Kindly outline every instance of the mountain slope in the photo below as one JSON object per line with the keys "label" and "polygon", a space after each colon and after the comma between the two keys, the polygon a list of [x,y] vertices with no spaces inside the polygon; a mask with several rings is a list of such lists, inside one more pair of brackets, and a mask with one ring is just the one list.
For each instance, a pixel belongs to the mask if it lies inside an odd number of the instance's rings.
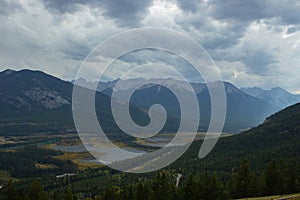
{"label": "mountain slope", "polygon": [[68,130],[74,130],[72,119],[71,106],[71,101],[72,85],[55,77],[51,76],[39,71],[23,70],[19,71],[7,70],[0,73],[0,86],[1,84],[0,93],[0,122],[2,127],[1,131],[2,131],[1,135],[12,134],[25,134],[35,132],[46,132]]}
{"label": "mountain slope", "polygon": [[[73,84],[59,79],[39,71],[23,70],[19,71],[7,70],[0,73],[0,104],[1,108],[0,113],[0,124],[7,134],[15,133],[20,134],[24,132],[28,133],[35,132],[75,131],[72,115],[71,103]],[[269,115],[280,109],[265,102],[244,93],[230,83],[225,83],[228,111],[224,131],[235,132],[252,127],[263,121]],[[131,99],[130,106],[132,118],[140,125],[146,125],[150,119],[147,113],[148,109],[154,104],[162,104],[168,112],[168,119],[163,131],[167,132],[176,131],[178,127],[180,118],[180,109],[179,104],[174,94],[165,87],[158,85],[149,84],[138,89],[133,95]],[[103,86],[106,89],[96,95],[96,106],[99,119],[103,121],[103,125],[106,131],[111,132],[121,132],[113,120],[110,108],[111,102],[110,96],[116,81],[112,81]],[[197,95],[201,114],[200,130],[206,130],[210,120],[210,97],[206,85],[202,83],[191,83]],[[182,95],[186,95],[187,91],[181,82],[171,79],[161,80],[168,85],[173,85]],[[140,79],[136,80],[127,80],[122,82],[122,87],[119,92],[127,92],[127,88],[135,87],[136,84],[145,80]],[[219,87],[218,83],[211,83],[215,87]]]}
{"label": "mountain slope", "polygon": [[285,90],[279,87],[273,88],[269,90],[265,90],[261,88],[255,87],[251,88],[241,88],[242,91],[252,96],[257,98],[274,105],[281,108],[282,109],[286,107],[294,104],[300,102],[300,95],[298,95],[292,94]]}
{"label": "mountain slope", "polygon": [[[280,108],[259,99],[253,97],[244,93],[236,87],[230,83],[225,82],[225,86],[227,98],[227,117],[226,121],[229,131],[235,126],[241,130],[253,127],[263,122],[267,116],[281,109]],[[233,127],[228,127],[231,125]]]}
{"label": "mountain slope", "polygon": [[251,96],[256,97],[262,93],[266,91],[266,90],[263,89],[259,87],[249,87],[247,88],[240,88],[240,90],[247,94]]}
{"label": "mountain slope", "polygon": [[[244,93],[230,83],[224,82],[227,99],[227,116],[224,128],[224,131],[229,132],[236,132],[253,127],[264,121],[266,117],[281,109],[277,107]],[[167,88],[163,86],[155,84],[148,84],[136,90],[133,94],[130,101],[133,104],[144,109],[149,109],[152,104],[162,104],[168,113],[168,114],[180,120],[180,110],[179,103],[174,94]],[[210,121],[211,109],[210,95],[206,85],[202,83],[191,83],[192,86],[196,93],[199,104],[201,117],[199,130],[205,131],[207,128]],[[173,84],[173,88],[176,88],[176,91],[183,96],[188,96],[188,91],[180,85],[180,81],[172,80],[166,79],[168,80],[159,80],[167,84]],[[129,92],[125,88],[134,83],[134,80],[130,80],[129,82],[122,80],[122,86],[124,87],[117,91],[121,96],[125,96]],[[108,95],[112,95],[113,86],[103,90],[102,92]],[[214,87],[221,87],[221,82],[216,82],[214,83],[207,83]]]}
{"label": "mountain slope", "polygon": [[[22,111],[34,112],[38,111],[47,110],[51,110],[61,108],[65,106],[70,105],[71,99],[72,85],[57,78],[46,74],[42,72],[38,71],[23,70],[19,71],[6,70],[0,74],[0,95],[1,99],[0,101],[3,105],[5,104],[9,107],[14,109],[9,111],[13,111],[16,113],[9,112],[5,113],[1,111],[2,117],[7,117],[7,114],[17,114],[22,115]],[[6,107],[1,106],[2,109]]]}
{"label": "mountain slope", "polygon": [[277,87],[275,88],[270,89],[272,90],[268,90],[258,95],[257,98],[261,99],[267,102],[269,102],[282,108],[284,108],[286,107],[294,104],[300,102],[300,96],[298,95],[294,95],[281,88]]}
{"label": "mountain slope", "polygon": [[[73,84],[65,81],[39,71],[23,70],[19,71],[7,70],[0,73],[0,106],[1,108],[0,113],[1,135],[8,135],[29,134],[37,132],[51,133],[70,132],[75,132],[75,129],[72,114],[72,105],[71,107]],[[98,118],[103,129],[108,132],[115,135],[122,133],[115,123],[110,109],[111,101],[110,97],[98,92],[96,95],[96,110]],[[130,110],[133,119],[142,124],[146,124],[150,121],[147,112],[131,105]],[[168,118],[164,130],[175,131],[178,123],[175,119]],[[92,95],[93,91],[82,88],[86,91],[87,95]]]}
{"label": "mountain slope", "polygon": [[229,137],[220,138],[213,150],[207,157],[201,160],[195,159],[199,152],[201,141],[196,141],[181,159],[180,159],[174,163],[173,167],[177,168],[184,164],[184,166],[191,166],[191,170],[211,170],[231,172],[233,166],[238,166],[241,160],[245,159],[249,160],[254,170],[258,169],[263,169],[266,164],[271,162],[274,160],[294,160],[300,168],[300,159],[300,103],[299,103],[270,116],[264,123],[248,131]]}

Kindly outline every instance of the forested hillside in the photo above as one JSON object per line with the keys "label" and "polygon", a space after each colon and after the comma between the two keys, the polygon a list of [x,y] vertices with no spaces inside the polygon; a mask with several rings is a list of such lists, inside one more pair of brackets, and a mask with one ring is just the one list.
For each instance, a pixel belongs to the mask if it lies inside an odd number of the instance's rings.
{"label": "forested hillside", "polygon": [[[76,177],[71,179],[70,190],[67,182],[60,182],[52,178],[42,178],[41,182],[46,192],[43,192],[43,188],[38,186],[41,195],[47,194],[49,198],[58,199],[71,199],[79,196],[88,197],[94,199],[147,199],[151,200],[164,199],[224,199],[281,194],[288,194],[295,193],[300,191],[300,161],[299,157],[300,147],[300,125],[299,121],[300,117],[300,104],[296,104],[271,116],[262,124],[255,128],[240,134],[228,137],[221,138],[211,153],[204,160],[197,157],[201,141],[195,141],[187,152],[178,160],[170,166],[158,172],[147,174],[138,174],[138,175],[122,173],[107,168],[87,169],[84,171],[79,171],[73,168],[77,173]],[[24,199],[28,199],[26,195],[29,194],[33,187],[37,187],[36,181],[28,188],[28,181],[17,183],[9,182],[2,191],[3,197],[10,197],[11,192],[17,194]],[[183,176],[180,180],[178,187],[176,187],[176,180],[179,173]]]}

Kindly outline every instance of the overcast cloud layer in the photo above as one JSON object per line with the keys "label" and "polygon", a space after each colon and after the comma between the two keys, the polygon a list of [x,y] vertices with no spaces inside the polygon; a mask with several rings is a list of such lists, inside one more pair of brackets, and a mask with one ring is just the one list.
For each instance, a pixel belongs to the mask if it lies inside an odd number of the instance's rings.
{"label": "overcast cloud layer", "polygon": [[[169,28],[183,32],[202,44],[215,61],[221,72],[224,80],[229,81],[240,87],[255,86],[266,88],[280,86],[291,91],[300,93],[300,1],[296,0],[277,1],[271,0],[259,1],[261,0],[243,1],[233,0],[229,1],[215,0],[192,1],[166,0],[162,1],[152,0],[135,1],[127,0],[21,0],[1,0],[0,5],[0,71],[7,68],[16,69],[28,68],[41,70],[65,79],[73,79],[82,61],[97,44],[114,34],[137,27],[158,27]],[[141,54],[147,61],[147,55]]]}

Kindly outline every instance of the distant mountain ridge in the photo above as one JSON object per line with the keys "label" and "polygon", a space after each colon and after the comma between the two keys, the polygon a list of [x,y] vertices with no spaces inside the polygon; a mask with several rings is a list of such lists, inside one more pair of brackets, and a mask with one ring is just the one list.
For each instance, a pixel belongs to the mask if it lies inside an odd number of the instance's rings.
{"label": "distant mountain ridge", "polygon": [[252,96],[257,98],[274,105],[281,108],[281,109],[285,108],[289,106],[300,102],[300,95],[292,94],[285,90],[279,87],[276,87],[269,90],[267,90],[257,87],[253,87],[251,88],[241,88],[242,91]]}
{"label": "distant mountain ridge", "polygon": [[[238,132],[255,126],[264,121],[266,117],[280,109],[279,107],[268,103],[245,93],[229,82],[223,82],[225,87],[227,99],[227,114],[224,129],[224,131],[233,132]],[[137,89],[131,98],[131,103],[141,108],[147,109],[154,104],[162,104],[171,115],[177,118],[180,118],[180,111],[179,104],[176,100],[174,94],[167,89],[167,87],[155,84],[147,84]],[[210,95],[206,84],[202,83],[190,83],[197,97],[201,114],[200,127],[198,128],[204,132],[207,128],[210,121],[210,116],[211,112]],[[119,81],[120,88],[115,92],[122,94],[119,96],[127,96],[128,90],[135,88],[140,83],[147,82],[143,79],[130,79],[128,80],[117,80],[98,84],[98,90],[107,95],[111,96],[115,85]],[[184,84],[180,81],[172,79],[152,79],[153,82],[158,83],[162,83],[167,86],[172,86],[180,94],[187,96],[188,90],[184,88]],[[214,83],[207,83],[212,87],[221,87],[220,82],[216,82]]]}
{"label": "distant mountain ridge", "polygon": [[[239,90],[251,96],[264,101],[269,104],[271,104],[280,109],[287,107],[296,103],[300,102],[300,95],[293,94],[279,87],[276,87],[269,90],[266,90],[259,87],[251,87],[247,88],[240,88]],[[113,89],[116,83],[116,82],[120,81],[120,84],[124,90],[135,87],[138,84],[146,81],[143,79],[136,79],[122,80],[118,79],[113,81],[103,82],[99,83],[99,84],[86,81],[87,88],[89,84],[97,85],[97,90],[107,95],[111,95]],[[175,86],[179,89],[184,90],[181,86],[181,81],[176,80],[168,78],[170,79],[152,79],[156,82],[159,82]],[[205,87],[206,87],[204,83],[191,82],[190,83],[196,94],[200,94]]]}
{"label": "distant mountain ridge", "polygon": [[[71,108],[73,84],[55,77],[39,71],[25,70],[16,71],[10,70],[0,72],[0,104],[1,108],[0,113],[0,123],[7,128],[8,132],[34,131],[59,130],[71,130],[75,131],[72,116],[72,108]],[[273,105],[259,99],[246,94],[230,83],[224,82],[227,98],[227,108],[228,110],[225,123],[224,131],[229,132],[238,132],[255,126],[265,120],[266,117],[280,109]],[[156,103],[163,105],[167,111],[168,115],[167,125],[164,130],[168,132],[175,131],[180,119],[180,107],[173,93],[167,88],[163,86],[155,84],[147,84],[135,91],[130,101],[132,118],[142,124],[146,125],[149,121],[148,110],[150,106]],[[110,109],[111,97],[111,91],[118,80],[102,83],[97,88],[102,92],[97,92],[96,99],[96,107],[100,117],[103,121],[105,126],[105,130],[112,132],[118,132],[120,131],[115,123]],[[206,130],[210,121],[210,96],[206,84],[200,83],[191,83],[191,84],[198,98],[201,115],[199,130],[204,131]],[[173,79],[159,79],[166,85],[172,85],[179,92],[184,95],[188,92],[181,82]],[[119,92],[127,92],[128,88],[136,87],[137,83],[143,83],[144,79],[135,79],[131,80],[121,80],[121,88]],[[25,129],[23,125],[19,127],[15,125],[8,126],[7,124],[13,124],[17,122],[26,122]],[[207,83],[214,87],[220,87],[220,81],[213,83]],[[87,86],[91,83],[82,79]],[[33,124],[28,125],[29,122]]]}

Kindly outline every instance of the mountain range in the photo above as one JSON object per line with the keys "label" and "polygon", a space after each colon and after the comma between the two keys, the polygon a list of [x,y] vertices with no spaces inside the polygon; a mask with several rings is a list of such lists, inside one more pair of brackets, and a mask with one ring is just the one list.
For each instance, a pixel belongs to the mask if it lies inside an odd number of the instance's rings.
{"label": "mountain range", "polygon": [[[224,131],[231,132],[238,132],[255,126],[264,121],[266,117],[275,112],[280,110],[282,107],[272,102],[255,97],[241,90],[229,82],[223,82],[227,98],[227,112]],[[164,86],[171,86],[172,88],[176,88],[176,92],[183,95],[187,95],[189,93],[183,82],[168,78],[170,79],[152,79],[153,82],[162,84],[163,86],[158,84],[148,84],[141,87],[136,90],[131,98],[131,103],[143,109],[149,109],[150,106],[158,103],[163,105],[170,115],[180,119],[180,109],[179,104],[173,93]],[[201,117],[199,129],[205,131],[210,121],[211,113],[211,106],[210,97],[207,86],[216,87],[221,87],[220,82],[210,83],[205,84],[192,82],[191,85],[197,97],[199,105]],[[97,87],[99,91],[111,97],[113,90],[120,95],[118,96],[127,96],[130,90],[136,88],[138,84],[145,82],[147,81],[143,79],[131,79],[127,80],[116,80],[108,82],[100,82]],[[119,81],[117,91],[115,88],[115,84]],[[87,82],[83,82],[87,86]]]}
{"label": "mountain range", "polygon": [[[65,81],[40,71],[24,70],[18,71],[10,70],[6,70],[0,73],[0,104],[1,108],[0,113],[0,117],[1,131],[7,134],[29,132],[52,132],[63,131],[74,132],[75,130],[72,115],[72,95],[73,83]],[[282,108],[275,103],[252,96],[244,92],[228,82],[224,82],[227,99],[227,113],[225,125],[223,131],[235,133],[255,126],[264,121],[266,117]],[[149,121],[148,110],[150,106],[157,103],[163,105],[168,114],[167,122],[163,130],[165,132],[173,132],[178,128],[180,119],[180,109],[179,104],[173,93],[167,87],[157,84],[148,84],[137,89],[133,94],[130,100],[130,113],[134,121],[141,125],[146,125]],[[121,87],[118,92],[126,94],[130,89],[135,87],[139,83],[143,83],[144,79],[133,79],[129,80],[118,80],[107,82],[101,82],[98,86],[96,97],[96,108],[99,121],[103,122],[104,128],[107,131],[113,133],[121,132],[113,119],[110,107],[112,91],[117,81],[121,82]],[[198,99],[201,115],[199,130],[204,132],[207,128],[210,120],[210,96],[206,84],[200,83],[191,83]],[[166,86],[171,85],[184,95],[188,91],[180,81],[172,79],[161,79],[156,81],[164,82]],[[88,88],[94,83],[81,79],[80,85],[85,87],[84,89],[91,92]],[[220,82],[208,83],[213,87],[220,87]]]}
{"label": "mountain range", "polygon": [[[238,132],[255,126],[263,121],[266,117],[280,109],[280,108],[245,93],[240,90],[232,84],[228,82],[224,82],[225,89],[227,100],[227,111],[224,131],[229,132]],[[173,93],[165,87],[157,84],[149,84],[136,90],[131,98],[131,103],[143,109],[149,109],[152,104],[161,104],[167,111],[171,115],[180,120],[180,108],[179,103]],[[195,91],[199,105],[201,118],[199,130],[204,132],[207,128],[210,121],[211,113],[211,105],[210,96],[207,85],[203,83],[193,83],[192,86]],[[163,81],[166,86],[173,84],[173,88],[176,88],[176,91],[183,96],[188,96],[189,91],[182,87],[179,81],[171,80],[156,80],[156,82]],[[135,87],[134,81],[130,79],[126,86],[126,81],[121,81],[122,88],[115,92],[122,94],[118,96],[126,96],[130,87]],[[114,87],[112,86],[101,91],[105,94],[111,95]],[[221,82],[216,82],[214,83],[207,83],[212,87],[221,87]]]}
{"label": "mountain range", "polygon": [[300,95],[292,94],[285,90],[279,87],[276,87],[269,90],[267,90],[257,87],[252,87],[248,88],[241,88],[241,91],[250,95],[257,98],[274,105],[282,109],[289,106],[297,103],[300,102]]}
{"label": "mountain range", "polygon": [[[6,70],[0,73],[0,115],[1,135],[19,135],[35,133],[48,133],[75,132],[75,128],[72,115],[72,96],[73,84],[40,71],[24,70],[18,71],[10,70]],[[119,133],[121,131],[114,122],[110,108],[111,101],[110,97],[99,92],[95,94],[96,100],[96,108],[98,120],[102,123],[102,128],[106,131],[114,133]],[[140,109],[133,106],[131,106],[131,113],[134,119],[147,119],[147,114]],[[92,95],[93,91],[85,88],[81,88],[85,90],[87,95]],[[172,122],[172,124],[176,124],[176,122]]]}
{"label": "mountain range", "polygon": [[[256,98],[264,101],[275,106],[280,109],[282,109],[294,104],[300,102],[300,94],[293,94],[279,87],[272,88],[268,90],[258,87],[249,87],[247,88],[243,87],[238,89],[242,92]],[[97,90],[106,94],[111,95],[112,90],[118,81],[120,82],[119,89],[123,90],[127,90],[135,87],[139,84],[146,81],[143,79],[136,79],[122,80],[118,79],[112,81],[104,82],[100,82],[97,87]],[[181,90],[187,90],[183,86],[184,84],[180,81],[169,78],[170,79],[154,79],[155,82],[163,83],[167,85],[171,85]],[[190,83],[196,94],[201,93],[204,88],[207,88],[206,85],[207,84],[195,82]],[[87,87],[91,87],[91,85],[98,85],[94,82],[89,82],[83,79],[82,78],[79,82]],[[230,90],[237,91],[235,86],[228,82],[223,82],[227,85],[233,85],[231,86],[225,86]]]}

